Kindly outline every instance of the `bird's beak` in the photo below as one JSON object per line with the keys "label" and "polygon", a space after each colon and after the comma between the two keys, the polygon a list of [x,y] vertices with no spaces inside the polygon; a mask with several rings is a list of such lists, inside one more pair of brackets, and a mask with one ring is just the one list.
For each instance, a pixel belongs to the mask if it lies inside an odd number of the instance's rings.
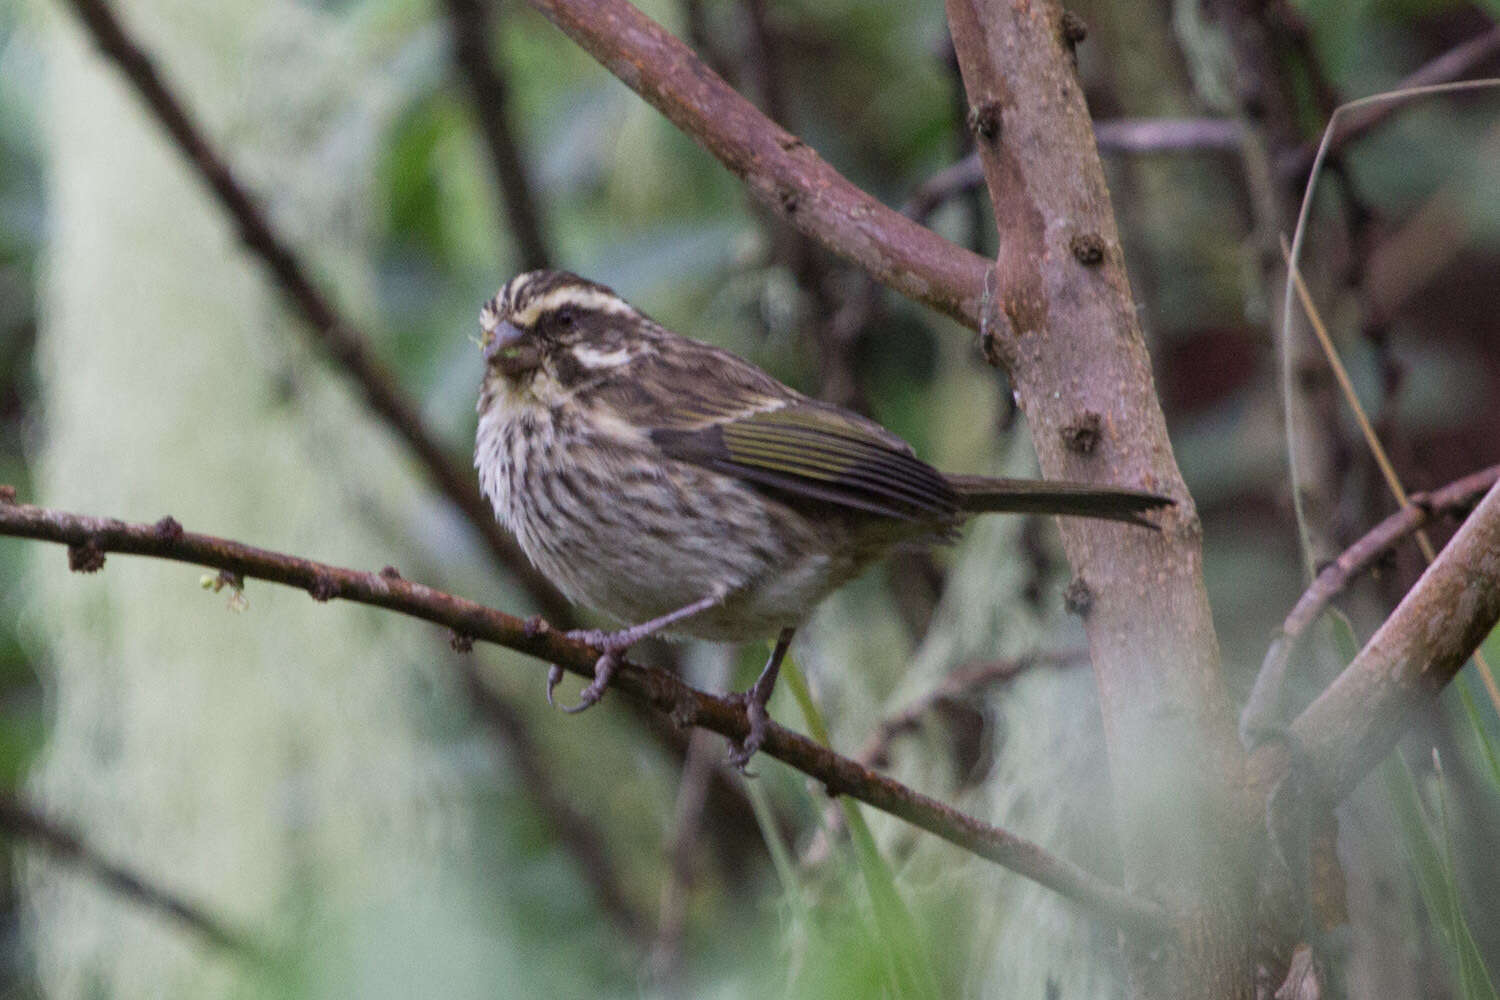
{"label": "bird's beak", "polygon": [[487,363],[495,366],[507,375],[514,376],[536,368],[541,364],[540,352],[534,343],[527,339],[523,331],[508,320],[502,320],[493,327],[485,331],[482,346],[483,355]]}

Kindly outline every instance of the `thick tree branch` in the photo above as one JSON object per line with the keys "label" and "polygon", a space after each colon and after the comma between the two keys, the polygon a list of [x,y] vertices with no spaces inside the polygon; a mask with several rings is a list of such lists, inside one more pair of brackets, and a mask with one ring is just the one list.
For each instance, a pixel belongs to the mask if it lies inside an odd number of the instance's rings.
{"label": "thick tree branch", "polygon": [[168,916],[215,946],[257,961],[267,958],[265,950],[193,904],[122,866],[106,859],[78,835],[8,796],[0,796],[0,833],[43,850],[58,862],[78,869],[112,891],[149,909]]}
{"label": "thick tree branch", "polygon": [[374,356],[368,337],[342,316],[308,277],[305,265],[272,228],[269,221],[179,99],[166,85],[149,56],[133,41],[104,0],[67,0],[101,51],[115,64],[238,228],[241,241],[264,265],[295,311],[301,315],[311,338],[361,389],[369,406],[409,449],[438,491],[457,507],[503,567],[521,583],[545,615],[559,622],[572,620],[572,608],[532,566],[498,524],[465,465],[455,462],[421,420],[418,408],[406,396],[393,374]]}
{"label": "thick tree branch", "polygon": [[551,258],[542,229],[538,200],[530,181],[510,114],[507,82],[500,68],[492,61],[488,47],[490,32],[488,0],[445,0],[451,25],[455,61],[469,89],[478,125],[490,154],[504,210],[503,222],[515,239],[523,268],[529,270],[551,267]]}
{"label": "thick tree branch", "polygon": [[689,48],[625,0],[530,0],[531,4],[609,70],[743,180],[753,195],[790,223],[837,254],[857,264],[882,283],[977,329],[986,261],[886,207],[846,179],[802,141],[769,119],[709,68]]}
{"label": "thick tree branch", "polygon": [[1411,495],[1409,504],[1380,523],[1321,570],[1296,603],[1267,652],[1241,717],[1241,737],[1253,740],[1258,733],[1275,729],[1281,720],[1280,698],[1287,668],[1298,640],[1340,593],[1401,540],[1441,517],[1466,514],[1500,477],[1500,466],[1492,466],[1430,492]]}
{"label": "thick tree branch", "polygon": [[1201,529],[1171,450],[1123,260],[1114,214],[1057,4],[1046,0],[947,0],[946,7],[998,230],[1003,236],[988,291],[982,342],[991,358],[1007,367],[1046,477],[1143,487],[1180,498],[1160,533],[1132,532],[1069,518],[1059,522],[1064,548],[1076,577],[1070,591],[1087,630],[1103,719],[1128,885],[1163,897],[1174,916],[1177,947],[1164,953],[1132,947],[1128,954],[1134,996],[1160,998],[1251,996],[1249,821],[1237,796],[1245,764],[1220,670],[1219,651],[1202,574]]}
{"label": "thick tree branch", "polygon": [[[1314,789],[1333,803],[1343,799],[1394,745],[1415,713],[1452,679],[1500,619],[1500,486],[1492,486],[1484,499],[1358,655],[1326,691],[1291,724],[1289,742]],[[1259,800],[1293,764],[1284,745],[1268,744],[1253,757],[1254,793]]]}
{"label": "thick tree branch", "polygon": [[[598,652],[533,619],[532,623],[401,577],[390,568],[375,574],[337,567],[212,536],[187,532],[169,516],[152,525],[91,517],[5,501],[15,490],[0,488],[0,534],[67,544],[70,567],[83,573],[102,569],[106,552],[134,554],[211,567],[240,577],[266,580],[305,590],[317,601],[341,599],[383,608],[441,625],[466,638],[500,644],[591,679]],[[1137,932],[1151,932],[1163,927],[1164,913],[1154,904],[1107,883],[1030,842],[975,819],[869,769],[773,722],[761,751],[824,783],[830,794],[847,794],[1078,901],[1100,917]],[[613,677],[612,689],[670,716],[678,725],[703,727],[733,740],[743,740],[749,729],[742,701],[698,691],[666,671],[626,662]]]}

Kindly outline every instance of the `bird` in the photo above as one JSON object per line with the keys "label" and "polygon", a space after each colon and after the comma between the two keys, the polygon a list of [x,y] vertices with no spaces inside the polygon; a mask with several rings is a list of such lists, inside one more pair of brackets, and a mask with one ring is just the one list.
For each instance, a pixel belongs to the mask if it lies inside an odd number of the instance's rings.
{"label": "bird", "polygon": [[[1150,491],[1060,482],[945,474],[918,458],[910,445],[874,420],[797,392],[738,355],[666,329],[604,285],[563,270],[532,270],[513,277],[480,310],[482,374],[474,459],[482,492],[528,558],[564,595],[623,624],[619,629],[568,632],[599,652],[592,680],[568,712],[581,711],[600,701],[626,650],[648,636],[689,637],[719,642],[776,641],[757,681],[741,695],[749,731],[731,750],[731,760],[742,769],[767,738],[769,699],[793,635],[825,597],[900,544],[949,541],[967,518],[985,512],[1023,512],[1101,518],[1156,529],[1148,515],[1175,502]],[[554,664],[548,679],[548,702],[562,673]]]}

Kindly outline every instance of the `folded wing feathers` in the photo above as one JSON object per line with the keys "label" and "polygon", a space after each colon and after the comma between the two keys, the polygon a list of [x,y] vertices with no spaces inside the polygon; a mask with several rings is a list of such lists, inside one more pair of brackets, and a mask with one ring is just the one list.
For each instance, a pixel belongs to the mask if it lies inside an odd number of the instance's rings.
{"label": "folded wing feathers", "polygon": [[830,416],[818,410],[795,406],[748,416],[697,430],[659,429],[651,433],[654,441],[668,456],[702,465],[781,492],[903,520],[946,520],[958,511],[958,498],[943,476],[909,452],[897,438],[887,443],[883,429],[879,438],[836,415]]}

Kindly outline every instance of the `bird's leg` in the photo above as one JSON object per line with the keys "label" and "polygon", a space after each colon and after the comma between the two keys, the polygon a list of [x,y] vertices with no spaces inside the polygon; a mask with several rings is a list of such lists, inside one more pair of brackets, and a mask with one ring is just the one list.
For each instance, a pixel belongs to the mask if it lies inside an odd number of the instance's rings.
{"label": "bird's leg", "polygon": [[[715,594],[691,603],[659,617],[613,632],[597,630],[575,630],[565,633],[567,638],[583,642],[601,651],[594,669],[594,680],[581,692],[580,700],[576,705],[562,708],[565,712],[576,713],[587,709],[600,700],[621,660],[621,656],[629,647],[663,629],[714,606],[722,600],[722,595]],[[553,704],[553,690],[564,674],[555,664],[549,672],[546,695],[549,704]]]}
{"label": "bird's leg", "polygon": [[795,632],[795,627],[787,627],[782,629],[765,666],[753,686],[739,697],[744,701],[747,718],[749,722],[749,731],[743,741],[731,749],[730,763],[743,771],[747,763],[763,744],[769,722],[767,705],[777,681],[780,667]]}

